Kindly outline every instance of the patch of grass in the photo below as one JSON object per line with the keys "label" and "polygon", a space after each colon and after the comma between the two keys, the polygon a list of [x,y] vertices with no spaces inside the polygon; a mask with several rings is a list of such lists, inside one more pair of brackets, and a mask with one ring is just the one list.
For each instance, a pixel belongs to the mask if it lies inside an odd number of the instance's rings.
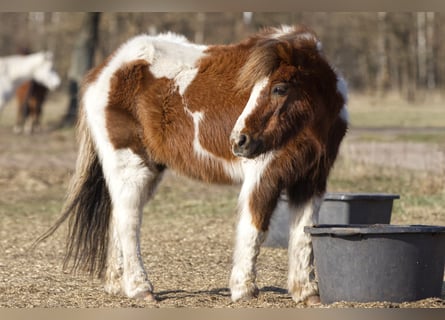
{"label": "patch of grass", "polygon": [[28,216],[37,214],[44,220],[52,220],[59,215],[61,210],[65,193],[65,189],[58,186],[59,187],[52,187],[34,192],[28,193],[26,195],[20,194],[6,194],[0,201],[0,213],[2,216],[9,215],[19,218],[25,218]]}
{"label": "patch of grass", "polygon": [[148,216],[153,215],[157,216],[162,215],[166,218],[171,219],[179,219],[184,216],[192,216],[196,217],[203,216],[215,216],[227,214],[228,211],[235,216],[238,194],[240,187],[235,185],[211,185],[175,175],[168,170],[161,183],[154,197],[147,205],[144,210]]}
{"label": "patch of grass", "polygon": [[408,142],[425,143],[440,144],[445,143],[445,132],[422,133],[418,133],[412,132],[414,133],[387,134],[383,135],[384,134],[376,134],[370,133],[362,134],[355,139],[366,142]]}
{"label": "patch of grass", "polygon": [[350,122],[353,127],[445,127],[445,108],[444,97],[440,94],[434,95],[416,103],[409,103],[394,94],[378,99],[368,95],[363,95],[351,94],[349,101]]}
{"label": "patch of grass", "polygon": [[394,141],[409,142],[434,143],[436,144],[445,143],[445,134],[443,133],[412,133],[410,134],[400,134],[396,136]]}
{"label": "patch of grass", "polygon": [[372,109],[357,109],[351,108],[350,113],[351,125],[355,127],[445,127],[445,108],[441,109],[435,107],[423,108],[417,108],[411,107],[407,108],[381,107],[377,107]]}

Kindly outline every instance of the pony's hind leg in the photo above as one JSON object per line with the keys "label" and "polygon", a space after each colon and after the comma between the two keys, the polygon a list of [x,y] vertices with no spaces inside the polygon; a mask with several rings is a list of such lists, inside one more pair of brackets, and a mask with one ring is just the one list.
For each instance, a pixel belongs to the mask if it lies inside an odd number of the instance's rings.
{"label": "pony's hind leg", "polygon": [[313,255],[311,236],[303,231],[305,226],[311,226],[316,222],[320,205],[322,201],[321,197],[315,196],[303,204],[295,208],[290,205],[289,209],[290,215],[290,229],[288,250],[289,260],[288,289],[292,297],[295,302],[305,302],[308,304],[314,304],[319,302],[318,293],[318,285],[316,280]]}
{"label": "pony's hind leg", "polygon": [[147,166],[143,159],[128,149],[121,149],[114,152],[113,156],[104,161],[104,169],[113,205],[109,236],[109,241],[105,289],[111,293],[123,292],[127,297],[153,300],[153,288],[148,278],[144,268],[140,250],[140,230],[143,207],[152,195],[162,176],[162,170],[158,170],[155,166]]}
{"label": "pony's hind leg", "polygon": [[125,294],[122,283],[123,273],[124,269],[123,264],[123,260],[122,247],[119,238],[118,231],[114,222],[114,218],[110,221],[109,232],[109,239],[107,257],[106,271],[105,276],[105,291],[110,294]]}
{"label": "pony's hind leg", "polygon": [[19,101],[17,107],[17,113],[16,120],[15,124],[13,128],[13,132],[16,134],[20,134],[23,132],[26,118],[25,111],[27,107],[25,104],[26,104],[26,101],[24,102]]}

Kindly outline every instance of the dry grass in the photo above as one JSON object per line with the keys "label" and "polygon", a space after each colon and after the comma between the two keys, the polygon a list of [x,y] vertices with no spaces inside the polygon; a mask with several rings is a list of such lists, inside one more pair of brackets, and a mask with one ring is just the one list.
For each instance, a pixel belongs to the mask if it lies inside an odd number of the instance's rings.
{"label": "dry grass", "polygon": [[437,92],[420,97],[416,103],[409,103],[405,100],[401,99],[396,93],[390,93],[382,98],[373,97],[368,95],[361,95],[351,94],[349,101],[349,109],[352,127],[406,127],[410,128],[429,127],[445,127],[445,107],[444,102],[445,98],[443,92]]}

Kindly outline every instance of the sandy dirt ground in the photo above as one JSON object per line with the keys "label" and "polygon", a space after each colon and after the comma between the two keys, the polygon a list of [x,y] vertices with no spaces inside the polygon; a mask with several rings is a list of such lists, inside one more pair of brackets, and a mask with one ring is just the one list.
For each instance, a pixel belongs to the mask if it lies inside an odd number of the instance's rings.
{"label": "sandy dirt ground", "polygon": [[[295,304],[286,292],[287,266],[287,249],[264,247],[258,259],[258,285],[261,291],[257,299],[235,303],[231,302],[228,282],[236,217],[235,211],[238,186],[209,186],[175,176],[168,172],[152,203],[145,208],[142,235],[142,255],[159,302],[151,303],[105,294],[99,280],[90,278],[83,274],[74,275],[61,269],[63,257],[66,229],[62,228],[53,237],[42,243],[33,252],[29,249],[34,240],[54,222],[62,205],[66,186],[75,163],[76,151],[73,129],[53,131],[46,129],[36,136],[14,135],[11,131],[11,126],[0,124],[0,307],[200,307],[255,308],[259,307],[276,308],[305,308],[305,304]],[[349,303],[341,302],[323,307],[445,307],[445,301],[438,297],[410,303]]]}

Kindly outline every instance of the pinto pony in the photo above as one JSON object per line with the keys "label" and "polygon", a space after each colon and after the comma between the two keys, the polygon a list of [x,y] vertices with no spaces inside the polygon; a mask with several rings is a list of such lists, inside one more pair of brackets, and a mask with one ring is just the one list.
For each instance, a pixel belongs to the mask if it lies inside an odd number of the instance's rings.
{"label": "pinto pony", "polygon": [[56,89],[60,84],[61,80],[59,76],[53,68],[53,54],[50,52],[39,52],[27,55],[14,55],[0,58],[0,111],[4,106],[10,100],[17,88],[26,81],[33,79],[51,90]]}
{"label": "pinto pony", "polygon": [[233,301],[257,296],[255,263],[281,193],[287,194],[291,219],[290,230],[288,290],[296,302],[317,299],[318,289],[314,271],[311,239],[302,229],[307,225],[312,225],[326,189],[327,177],[337,155],[340,143],[347,129],[346,84],[325,59],[319,42],[313,32],[305,28],[284,26],[280,28],[269,28],[235,45],[219,46],[196,45],[173,33],[154,36],[141,35],[130,40],[86,76],[81,97],[82,105],[78,129],[80,148],[76,168],[63,214],[55,224],[41,239],[47,237],[69,217],[70,227],[65,266],[73,259],[72,268],[85,270],[104,278],[106,291],[113,294],[120,293],[132,298],[154,299],[153,288],[144,268],[140,250],[140,229],[144,204],[152,197],[165,169],[169,168],[183,175],[211,183],[242,183],[239,199],[239,215],[230,281],[231,297]]}

